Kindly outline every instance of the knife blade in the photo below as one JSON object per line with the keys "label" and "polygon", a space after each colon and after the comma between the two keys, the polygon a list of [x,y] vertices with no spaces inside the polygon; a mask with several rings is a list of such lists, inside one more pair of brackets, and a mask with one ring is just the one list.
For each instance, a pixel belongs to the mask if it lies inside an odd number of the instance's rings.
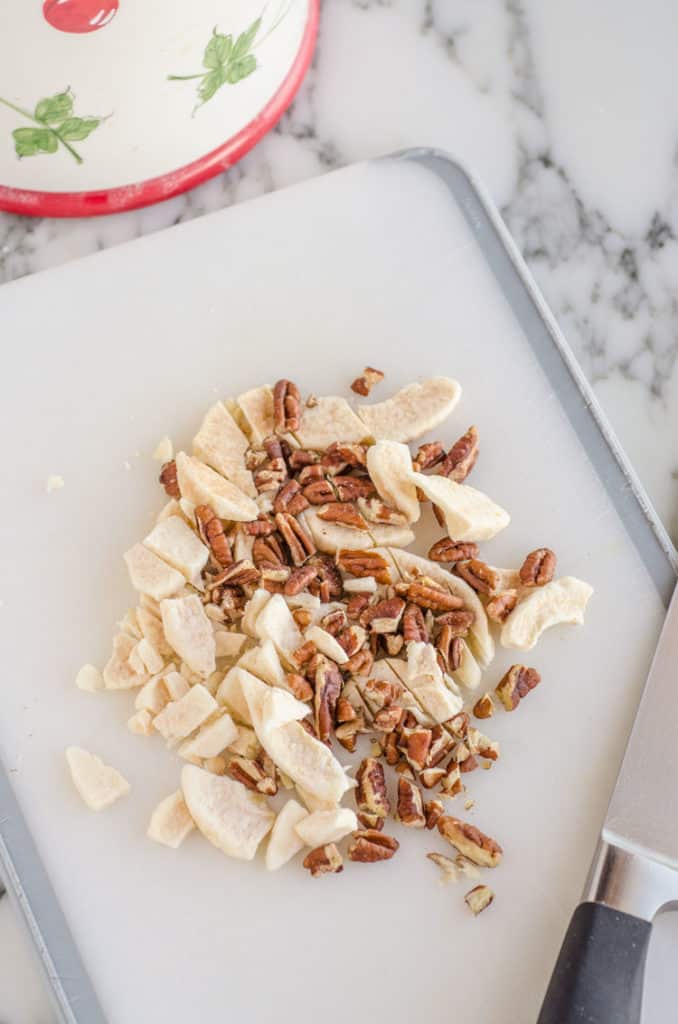
{"label": "knife blade", "polygon": [[655,913],[678,899],[678,588],[675,589],[632,729],[581,902],[571,920],[545,996],[537,1024],[640,1024],[644,965]]}

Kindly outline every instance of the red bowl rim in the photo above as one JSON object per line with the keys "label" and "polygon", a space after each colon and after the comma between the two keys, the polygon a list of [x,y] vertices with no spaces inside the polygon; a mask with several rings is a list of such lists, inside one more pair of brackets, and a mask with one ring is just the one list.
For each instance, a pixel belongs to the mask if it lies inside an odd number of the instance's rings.
{"label": "red bowl rim", "polygon": [[265,134],[275,125],[289,106],[298,90],[312,60],[318,29],[320,0],[309,0],[309,14],[300,46],[290,70],[277,91],[260,112],[236,134],[217,148],[194,161],[174,171],[134,184],[103,190],[72,192],[48,192],[0,186],[0,211],[40,217],[84,217],[102,215],[135,209],[170,198],[196,186],[232,166],[260,141]]}

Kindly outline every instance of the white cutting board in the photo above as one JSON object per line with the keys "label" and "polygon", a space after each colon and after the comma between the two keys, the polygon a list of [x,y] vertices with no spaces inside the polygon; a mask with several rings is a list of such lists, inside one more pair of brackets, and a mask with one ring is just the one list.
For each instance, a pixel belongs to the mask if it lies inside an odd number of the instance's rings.
{"label": "white cutting board", "polygon": [[[0,750],[111,1024],[212,1020],[338,1024],[342,1020],[408,1022],[415,1016],[432,1024],[526,1024],[533,1020],[566,924],[581,888],[663,612],[654,587],[447,190],[429,171],[400,161],[358,166],[6,287],[0,293],[0,335],[4,341],[5,383],[0,422],[4,439],[1,615],[4,658]],[[82,695],[72,684],[80,663],[105,661],[115,621],[133,601],[120,553],[143,535],[163,499],[150,453],[163,433],[186,446],[207,404],[261,382],[290,376],[307,391],[347,393],[347,385],[367,362],[387,371],[382,396],[419,375],[448,373],[463,382],[464,399],[441,434],[449,443],[472,422],[479,427],[483,451],[472,480],[513,513],[512,526],[483,550],[494,564],[515,566],[528,549],[547,543],[558,551],[561,573],[582,576],[596,587],[584,629],[554,629],[527,660],[539,668],[544,682],[513,715],[496,714],[485,731],[502,742],[503,760],[490,772],[478,771],[466,780],[477,805],[468,818],[504,844],[505,863],[487,879],[497,893],[495,905],[475,921],[464,907],[464,884],[442,888],[425,852],[445,847],[436,834],[398,831],[403,847],[392,862],[373,866],[349,865],[341,876],[312,881],[298,864],[271,876],[261,866],[228,860],[194,833],[177,853],[144,840],[149,812],[177,783],[181,763],[161,746],[126,731],[131,694]],[[62,754],[68,744],[84,745],[124,771],[133,793],[102,815],[88,813],[73,790]],[[486,675],[490,689],[511,659],[503,653]],[[46,495],[47,475],[63,474],[66,489]]]}

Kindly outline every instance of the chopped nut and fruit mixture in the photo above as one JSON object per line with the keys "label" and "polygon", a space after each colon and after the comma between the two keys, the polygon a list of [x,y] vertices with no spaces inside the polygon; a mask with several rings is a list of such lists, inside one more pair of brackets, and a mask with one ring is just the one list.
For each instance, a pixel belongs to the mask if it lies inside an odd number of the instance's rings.
{"label": "chopped nut and fruit mixture", "polygon": [[[178,788],[149,813],[148,837],[175,848],[194,828],[226,855],[250,861],[265,840],[265,867],[275,871],[296,856],[313,879],[342,872],[345,860],[367,864],[394,859],[400,846],[388,822],[438,836],[443,852],[423,850],[446,879],[474,878],[503,859],[500,843],[457,815],[475,806],[467,791],[469,773],[497,762],[500,746],[473,725],[505,710],[512,713],[541,681],[536,667],[519,664],[493,674],[494,645],[530,651],[548,626],[582,622],[591,587],[572,577],[556,578],[556,555],[547,547],[522,554],[519,568],[502,570],[484,561],[479,547],[509,525],[509,513],[466,481],[479,458],[480,438],[473,425],[451,443],[435,439],[412,449],[409,444],[439,427],[459,403],[461,388],[453,379],[438,377],[409,385],[382,402],[362,404],[339,397],[304,396],[297,383],[284,379],[214,404],[206,413],[189,451],[175,453],[168,437],[159,444],[155,458],[166,456],[159,478],[167,499],[149,533],[123,555],[139,602],[123,616],[104,671],[85,665],[75,681],[83,691],[132,690],[135,703],[127,726],[138,736],[166,740],[169,756],[185,761],[177,776]],[[69,748],[67,760],[76,788],[91,809],[104,809],[130,789],[122,775],[85,749]],[[442,534],[425,557],[412,552],[419,520],[434,513]],[[367,366],[350,388],[365,398],[385,375]],[[493,891],[479,883],[464,898],[475,915],[490,905]]]}

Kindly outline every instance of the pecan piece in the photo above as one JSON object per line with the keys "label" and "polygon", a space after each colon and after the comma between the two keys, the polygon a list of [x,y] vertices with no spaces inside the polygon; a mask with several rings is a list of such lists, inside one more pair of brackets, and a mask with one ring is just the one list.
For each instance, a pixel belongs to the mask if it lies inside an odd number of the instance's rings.
{"label": "pecan piece", "polygon": [[287,478],[287,469],[283,459],[274,459],[264,465],[260,468],[254,471],[253,478],[255,486],[259,494],[275,491],[277,492]]}
{"label": "pecan piece", "polygon": [[384,379],[384,373],[377,369],[368,366],[364,368],[362,375],[355,379],[350,386],[354,392],[364,397],[368,397],[373,387]]}
{"label": "pecan piece", "polygon": [[403,709],[397,705],[391,705],[391,706],[383,708],[377,712],[374,718],[374,724],[376,728],[385,733],[390,733],[398,727],[403,717]]}
{"label": "pecan piece", "polygon": [[477,459],[479,448],[478,433],[475,426],[471,426],[464,435],[458,439],[439,466],[437,471],[439,475],[446,476],[458,483],[462,483],[470,473]]}
{"label": "pecan piece", "polygon": [[442,563],[454,563],[478,558],[479,550],[477,543],[472,542],[456,542],[450,538],[444,537],[435,543],[431,548],[428,554],[430,560]]}
{"label": "pecan piece", "polygon": [[297,595],[307,588],[310,583],[318,577],[318,571],[314,566],[306,565],[293,570],[284,585],[284,594],[288,596],[293,596]]}
{"label": "pecan piece", "polygon": [[522,699],[540,683],[541,677],[536,669],[516,664],[507,671],[495,689],[496,693],[507,712],[515,710]]}
{"label": "pecan piece", "polygon": [[321,598],[326,604],[333,598],[338,598],[342,596],[343,590],[343,581],[340,573],[331,556],[323,553],[318,553],[309,560],[309,564],[316,568],[320,582]]}
{"label": "pecan piece", "polygon": [[364,691],[370,702],[370,706],[374,706],[380,709],[386,708],[399,699],[402,694],[403,690],[402,684],[398,681],[394,680],[392,681],[372,678],[368,679],[364,687]]}
{"label": "pecan piece", "polygon": [[441,783],[447,772],[446,768],[438,767],[434,768],[425,768],[419,775],[419,779],[424,788],[430,789]]}
{"label": "pecan piece", "polygon": [[448,796],[452,797],[458,795],[464,789],[461,779],[460,767],[456,763],[451,763],[448,767],[446,775],[441,780],[441,791]]}
{"label": "pecan piece", "polygon": [[397,820],[407,827],[420,828],[425,827],[426,821],[423,809],[423,804],[421,792],[415,783],[401,775],[398,780]]}
{"label": "pecan piece", "polygon": [[242,587],[257,583],[261,575],[260,570],[248,559],[243,559],[225,568],[213,582],[226,586],[237,587]]}
{"label": "pecan piece", "polygon": [[447,722],[450,729],[455,736],[461,739],[465,738],[467,734],[470,722],[469,715],[465,712],[460,712]]}
{"label": "pecan piece", "polygon": [[460,637],[454,635],[453,629],[450,625],[446,624],[442,628],[436,641],[436,646],[443,663],[441,667],[444,672],[453,672],[457,671],[461,664],[463,654],[464,642]]}
{"label": "pecan piece", "polygon": [[333,726],[337,702],[342,688],[342,677],[336,665],[327,658],[319,656],[315,676],[315,684],[314,707],[316,731],[319,739],[324,742],[329,739]]}
{"label": "pecan piece", "polygon": [[394,732],[385,735],[383,743],[383,751],[387,764],[393,766],[397,765],[400,759],[400,752],[398,748],[398,735]]}
{"label": "pecan piece", "polygon": [[349,619],[354,620],[359,620],[360,616],[365,608],[370,602],[370,598],[368,594],[364,594],[358,593],[350,597],[346,604],[346,612]]}
{"label": "pecan piece", "polygon": [[476,916],[486,909],[494,901],[494,893],[487,885],[478,885],[470,890],[464,897],[465,902],[474,915]]}
{"label": "pecan piece", "polygon": [[408,600],[424,608],[442,612],[457,610],[463,607],[463,600],[424,577],[420,580],[408,584],[407,593]]}
{"label": "pecan piece", "polygon": [[391,575],[388,563],[377,551],[368,551],[345,549],[340,549],[337,553],[336,560],[338,567],[350,575],[357,577],[373,576],[379,584],[391,584]]}
{"label": "pecan piece", "polygon": [[332,873],[340,873],[343,869],[343,860],[335,843],[331,843],[314,849],[307,854],[303,862],[303,867],[310,871],[311,876],[315,878]]}
{"label": "pecan piece", "polygon": [[281,379],[275,384],[273,392],[274,417],[275,429],[277,434],[298,430],[301,422],[301,401],[298,387],[289,380]]}
{"label": "pecan piece", "polygon": [[361,649],[366,639],[367,633],[360,625],[352,625],[337,634],[337,640],[349,659]]}
{"label": "pecan piece", "polygon": [[387,653],[390,657],[396,657],[401,651],[405,643],[404,638],[401,634],[389,634],[384,636]]}
{"label": "pecan piece", "polygon": [[325,472],[331,475],[337,475],[347,468],[360,469],[366,467],[366,446],[362,444],[335,442],[326,449],[321,458],[321,463]]}
{"label": "pecan piece", "polygon": [[408,521],[405,515],[388,506],[378,498],[359,498],[357,503],[360,511],[364,518],[370,522],[378,524],[395,525],[406,525]]}
{"label": "pecan piece", "polygon": [[342,667],[344,671],[351,675],[364,676],[369,675],[374,662],[374,655],[367,649],[357,651]]}
{"label": "pecan piece", "polygon": [[498,594],[489,601],[486,606],[486,615],[493,621],[500,623],[505,622],[508,617],[516,606],[518,599],[518,592],[514,589],[509,589]]}
{"label": "pecan piece", "polygon": [[397,597],[384,599],[366,608],[360,617],[360,626],[369,627],[374,633],[396,633],[406,606],[405,601]]}
{"label": "pecan piece", "polygon": [[556,564],[556,557],[553,551],[547,548],[539,548],[528,554],[519,572],[521,583],[527,587],[543,586],[553,580]]}
{"label": "pecan piece", "polygon": [[357,745],[357,738],[359,734],[365,731],[363,718],[360,715],[352,721],[345,722],[337,726],[335,730],[335,735],[339,743],[350,752],[354,752]]}
{"label": "pecan piece", "polygon": [[333,502],[319,509],[317,514],[320,519],[326,522],[335,523],[351,528],[363,531],[367,531],[367,524],[362,516],[352,504],[343,502]]}
{"label": "pecan piece", "polygon": [[278,528],[289,550],[292,560],[296,566],[301,565],[307,558],[315,553],[316,549],[312,539],[305,527],[293,516],[288,513],[276,513],[275,520]]}
{"label": "pecan piece", "polygon": [[249,789],[267,795],[276,795],[278,787],[273,765],[272,770],[273,774],[269,774],[259,762],[243,756],[233,756],[227,768],[228,774],[235,780],[241,783]]}
{"label": "pecan piece", "polygon": [[348,850],[348,856],[351,861],[369,863],[391,859],[399,848],[399,842],[393,837],[386,835],[376,829],[366,829],[353,833],[353,839]]}
{"label": "pecan piece", "polygon": [[338,500],[335,492],[330,483],[323,478],[312,482],[304,486],[303,494],[311,505],[323,505],[334,502]]}
{"label": "pecan piece", "polygon": [[437,724],[432,729],[432,737],[426,764],[427,769],[433,768],[439,764],[450,751],[454,743],[454,741],[448,730],[441,725]]}
{"label": "pecan piece", "polygon": [[474,863],[484,867],[495,867],[500,863],[503,851],[500,845],[494,840],[483,833],[474,826],[451,816],[442,816],[438,822],[438,828],[440,835],[449,842],[464,856]]}
{"label": "pecan piece", "polygon": [[302,492],[300,484],[294,480],[289,480],[283,486],[277,494],[274,500],[273,507],[274,512],[287,512],[295,516],[308,507],[310,503]]}
{"label": "pecan piece", "polygon": [[276,528],[274,523],[265,516],[260,516],[257,520],[240,524],[245,533],[257,537],[262,537],[267,536],[275,532]]}
{"label": "pecan piece", "polygon": [[290,672],[286,674],[287,684],[292,694],[299,700],[303,702],[308,702],[312,700],[314,695],[314,691],[312,687],[304,677],[297,673]]}
{"label": "pecan piece", "polygon": [[356,773],[357,788],[355,793],[356,805],[361,813],[374,815],[384,818],[390,813],[390,803],[387,792],[383,766],[376,758],[369,757],[362,760]]}
{"label": "pecan piece", "polygon": [[294,449],[291,452],[287,461],[291,469],[300,470],[308,466],[318,463],[320,458],[319,453],[304,449]]}
{"label": "pecan piece", "polygon": [[457,881],[459,876],[459,872],[454,860],[448,856],[435,852],[430,852],[425,855],[440,869],[443,882]]}
{"label": "pecan piece", "polygon": [[498,572],[480,560],[474,558],[467,561],[457,563],[454,572],[463,579],[478,593],[491,594],[496,590],[499,580]]}
{"label": "pecan piece", "polygon": [[294,652],[292,656],[296,664],[300,666],[307,664],[317,653],[316,645],[310,640],[308,640]]}
{"label": "pecan piece", "polygon": [[285,558],[282,548],[276,535],[271,534],[267,536],[261,536],[255,537],[252,548],[252,558],[255,565],[259,568],[265,567],[268,568],[285,565]]}
{"label": "pecan piece", "polygon": [[426,642],[430,639],[422,610],[417,604],[410,603],[406,606],[403,616],[403,633],[405,642],[415,641]]}
{"label": "pecan piece", "polygon": [[441,800],[434,798],[424,803],[424,812],[426,820],[426,828],[430,830],[434,828],[444,813],[444,806]]}
{"label": "pecan piece", "polygon": [[384,824],[384,818],[378,816],[373,814],[363,813],[358,813],[357,816],[358,821],[364,830],[374,830],[379,831],[383,830]]}
{"label": "pecan piece", "polygon": [[336,609],[323,617],[320,622],[320,627],[333,636],[337,637],[339,633],[347,627],[348,623],[346,612],[342,609]]}
{"label": "pecan piece", "polygon": [[337,703],[336,714],[336,722],[342,724],[356,720],[358,716],[356,709],[346,697],[340,696]]}
{"label": "pecan piece", "polygon": [[372,482],[369,478],[353,476],[340,476],[338,475],[333,478],[333,483],[338,495],[340,501],[345,502],[356,501],[359,497],[367,498],[375,496],[376,492],[375,488]]}
{"label": "pecan piece", "polygon": [[413,469],[418,472],[422,472],[435,466],[443,460],[445,456],[445,451],[441,442],[433,442],[420,445],[413,460]]}
{"label": "pecan piece", "polygon": [[325,474],[322,465],[318,461],[305,466],[299,471],[297,479],[300,485],[304,487],[314,482],[325,480]]}
{"label": "pecan piece", "polygon": [[221,567],[231,565],[233,561],[230,543],[225,533],[223,525],[210,506],[204,504],[196,506],[195,516],[199,534],[205,543],[210,549],[215,560]]}
{"label": "pecan piece", "polygon": [[494,712],[494,703],[490,693],[485,693],[476,702],[473,709],[473,713],[477,719],[486,719],[492,716]]}
{"label": "pecan piece", "polygon": [[467,634],[475,619],[475,615],[471,610],[465,609],[447,612],[436,617],[436,623],[441,627],[449,626],[452,637],[463,637]]}
{"label": "pecan piece", "polygon": [[181,496],[180,489],[178,483],[176,462],[172,460],[163,465],[159,476],[159,480],[168,496],[178,500]]}
{"label": "pecan piece", "polygon": [[432,730],[421,727],[416,727],[409,729],[403,730],[399,745],[400,749],[404,752],[408,761],[416,771],[422,771],[425,767],[432,739]]}

